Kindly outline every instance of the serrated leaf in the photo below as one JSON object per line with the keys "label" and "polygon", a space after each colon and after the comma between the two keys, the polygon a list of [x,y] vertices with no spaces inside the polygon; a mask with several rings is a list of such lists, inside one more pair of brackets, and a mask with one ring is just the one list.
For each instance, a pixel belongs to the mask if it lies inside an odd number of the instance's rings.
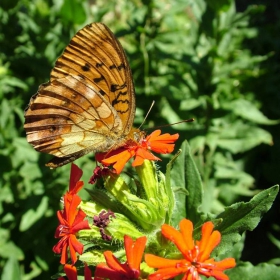
{"label": "serrated leaf", "polygon": [[265,213],[271,208],[273,201],[274,201],[279,190],[279,186],[277,185],[261,192],[253,197],[249,202],[245,203],[243,202],[237,203],[226,208],[224,212],[217,216],[217,219],[221,219],[223,221],[215,228],[220,231],[222,235],[222,239],[221,243],[217,249],[217,251],[219,254],[223,253],[229,249],[232,245],[240,240],[242,233],[248,230],[252,231],[258,224],[264,213]]}
{"label": "serrated leaf", "polygon": [[89,264],[93,264],[96,265],[96,264],[104,262],[105,260],[103,253],[103,251],[93,250],[92,251],[86,252],[79,256],[79,258],[80,260]]}

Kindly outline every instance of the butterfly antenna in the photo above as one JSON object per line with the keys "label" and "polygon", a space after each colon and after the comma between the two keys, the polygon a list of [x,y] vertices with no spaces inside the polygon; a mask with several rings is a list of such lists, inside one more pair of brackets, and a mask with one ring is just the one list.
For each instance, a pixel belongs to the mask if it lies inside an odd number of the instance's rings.
{"label": "butterfly antenna", "polygon": [[158,126],[154,127],[157,129],[157,128],[168,127],[174,125],[188,122],[192,122],[196,120],[194,118],[190,118],[192,119],[183,120],[175,123],[169,124]]}
{"label": "butterfly antenna", "polygon": [[142,123],[139,127],[138,129],[140,129],[145,122],[151,110],[155,103],[155,101],[153,100],[151,105]]}

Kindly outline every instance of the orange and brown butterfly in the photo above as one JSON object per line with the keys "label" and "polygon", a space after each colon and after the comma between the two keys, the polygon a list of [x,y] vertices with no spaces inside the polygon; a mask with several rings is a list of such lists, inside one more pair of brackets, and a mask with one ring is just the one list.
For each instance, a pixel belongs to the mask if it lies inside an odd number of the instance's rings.
{"label": "orange and brown butterfly", "polygon": [[[107,26],[101,23],[93,23],[86,26],[75,35],[57,61],[50,75],[50,81],[40,86],[37,93],[31,98],[30,103],[25,112],[25,122],[24,126],[27,136],[27,140],[37,151],[47,153],[56,156],[46,165],[53,168],[64,165],[90,152],[104,152],[108,155],[110,151],[122,148],[121,153],[125,149],[129,151],[134,150],[130,157],[137,156],[137,152],[142,155],[142,150],[152,149],[155,143],[148,142],[144,132],[132,127],[135,113],[135,99],[134,88],[131,71],[125,54],[121,45]],[[169,139],[167,134],[160,135],[157,131],[151,139],[163,144],[162,149],[164,153],[173,151],[174,146],[173,142],[178,138],[177,133]],[[148,159],[157,160],[158,158],[149,153]]]}

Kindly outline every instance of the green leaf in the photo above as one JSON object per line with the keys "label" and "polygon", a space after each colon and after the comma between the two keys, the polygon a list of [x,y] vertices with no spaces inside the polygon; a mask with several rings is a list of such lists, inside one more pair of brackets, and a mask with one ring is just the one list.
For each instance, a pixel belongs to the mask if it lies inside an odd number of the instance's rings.
{"label": "green leaf", "polygon": [[181,153],[183,151],[179,150],[176,154],[167,165],[166,170],[165,182],[166,188],[165,186],[166,192],[166,194],[169,198],[168,211],[167,211],[165,223],[169,224],[171,223],[172,215],[174,210],[175,204],[175,196],[171,186],[171,172],[173,165],[177,158]]}
{"label": "green leaf", "polygon": [[104,258],[103,251],[93,250],[92,251],[86,252],[79,256],[79,258],[80,260],[89,264],[94,264],[104,262]]}
{"label": "green leaf", "polygon": [[23,260],[24,258],[24,254],[21,249],[14,244],[14,242],[10,241],[3,243],[2,241],[0,244],[0,256],[4,258],[15,258],[18,260]]}
{"label": "green leaf", "polygon": [[207,0],[206,2],[213,10],[217,12],[222,11],[226,11],[229,7],[232,2],[235,2],[231,0]]}
{"label": "green leaf", "polygon": [[[178,112],[178,108],[177,110],[174,110],[174,109],[166,98],[162,98],[160,103],[161,113],[164,118],[169,122],[167,123],[173,123],[181,121],[181,119],[177,112]],[[181,124],[176,126],[177,129],[183,130],[187,128],[187,124],[185,123],[181,123]]]}
{"label": "green leaf", "polygon": [[261,144],[265,144],[272,145],[273,143],[272,137],[270,133],[263,129],[245,124],[243,124],[236,122],[222,132],[219,136],[217,143],[218,146],[227,150],[234,154],[244,152],[249,150]]}
{"label": "green leaf", "polygon": [[42,173],[38,165],[39,164],[29,162],[25,162],[20,169],[20,172],[19,172],[22,177],[31,181],[37,179],[35,178],[40,178],[42,177]]}
{"label": "green leaf", "polygon": [[186,111],[194,109],[200,106],[201,106],[201,102],[200,99],[189,98],[188,100],[182,100],[181,104],[180,105],[180,110],[184,110]]}
{"label": "green leaf", "polygon": [[22,278],[22,277],[19,264],[15,257],[10,257],[12,258],[9,258],[5,265],[3,269],[3,272],[1,276],[1,280],[21,280]]}
{"label": "green leaf", "polygon": [[266,117],[254,104],[244,99],[238,99],[227,104],[227,109],[231,108],[236,115],[241,117],[254,123],[265,125],[272,125],[279,124],[280,120],[271,120]]}
{"label": "green leaf", "polygon": [[226,273],[230,278],[232,280],[238,279],[255,280],[262,280],[266,279],[273,280],[279,280],[280,271],[280,267],[272,264],[262,263],[255,266],[248,262],[241,262],[243,263],[238,264],[238,266],[230,270]]}
{"label": "green leaf", "polygon": [[85,22],[86,20],[86,13],[81,1],[75,0],[70,1],[66,0],[64,0],[64,3],[61,8],[60,12],[63,19],[64,20],[68,22],[73,22],[76,24],[81,24]]}
{"label": "green leaf", "polygon": [[36,210],[32,209],[29,209],[24,215],[23,213],[22,219],[20,223],[20,231],[25,231],[28,229],[37,221],[42,217],[44,216],[47,210],[48,206],[48,197],[44,196],[46,197],[43,197],[37,209]]}
{"label": "green leaf", "polygon": [[273,201],[274,201],[279,190],[279,186],[277,185],[261,192],[253,197],[249,202],[245,203],[243,202],[237,203],[226,208],[224,212],[217,216],[217,219],[221,219],[222,222],[215,228],[220,231],[222,235],[222,239],[221,243],[217,249],[217,253],[221,254],[227,251],[232,245],[240,240],[242,233],[248,230],[252,231],[256,227],[260,221],[264,213],[265,213],[271,208]]}
{"label": "green leaf", "polygon": [[12,158],[13,166],[15,167],[22,166],[22,163],[25,163],[26,161],[37,162],[39,157],[39,153],[34,149],[32,147],[27,141],[26,138],[20,137],[13,139],[13,146],[16,147],[15,151],[11,158]]}
{"label": "green leaf", "polygon": [[172,224],[177,226],[180,220],[184,218],[188,218],[195,224],[200,221],[200,216],[198,208],[200,207],[202,200],[202,183],[200,175],[197,168],[191,155],[190,148],[187,141],[184,141],[181,147],[182,153],[178,157],[174,163],[173,167],[171,171],[171,185],[173,189],[175,196],[175,208],[173,214],[172,220]]}

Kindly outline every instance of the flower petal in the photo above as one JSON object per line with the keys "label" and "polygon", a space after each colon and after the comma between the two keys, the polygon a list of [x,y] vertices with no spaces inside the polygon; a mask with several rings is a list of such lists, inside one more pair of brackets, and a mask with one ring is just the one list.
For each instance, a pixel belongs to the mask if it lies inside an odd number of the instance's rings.
{"label": "flower petal", "polygon": [[68,264],[67,263],[64,267],[64,270],[68,279],[69,280],[75,280],[79,279],[77,277],[77,270],[75,266]]}
{"label": "flower petal", "polygon": [[74,194],[71,198],[71,200],[68,200],[68,198],[67,193],[64,197],[64,209],[63,213],[65,218],[66,219],[69,226],[72,226],[73,222],[74,223],[76,216],[78,212],[78,207],[81,201],[81,199],[78,195]]}
{"label": "flower petal", "polygon": [[122,280],[124,279],[122,274],[119,274],[119,272],[114,270],[114,269],[109,268],[106,263],[101,263],[96,266],[96,268],[94,278],[94,280],[102,280],[106,279],[115,280]]}
{"label": "flower petal", "polygon": [[218,245],[221,239],[221,235],[219,231],[213,231],[215,225],[211,222],[207,222],[202,225],[202,236],[200,241],[197,241],[195,246],[192,236],[193,232],[193,226],[192,222],[184,218],[180,223],[180,232],[171,226],[166,224],[162,225],[162,235],[174,243],[184,256],[186,259],[172,260],[166,259],[149,254],[145,254],[145,260],[148,266],[159,269],[157,271],[149,276],[149,280],[160,279],[170,279],[180,274],[184,273],[182,279],[187,280],[199,280],[201,279],[199,275],[204,275],[207,277],[213,277],[217,280],[228,280],[228,276],[222,272],[225,270],[234,267],[236,264],[233,258],[224,259],[224,260],[216,262],[213,258],[209,259],[210,254],[214,248]]}
{"label": "flower petal", "polygon": [[190,265],[190,262],[189,262],[184,259],[179,260],[167,259],[153,255],[154,254],[145,254],[145,261],[148,265],[149,266],[153,268],[175,268],[183,266],[187,266]]}
{"label": "flower petal", "polygon": [[185,268],[179,267],[181,268],[164,268],[160,269],[153,273],[149,275],[148,279],[151,280],[157,280],[170,279],[175,277],[181,274],[186,272],[187,269]]}
{"label": "flower petal", "polygon": [[[84,220],[84,221],[77,222],[77,224],[75,221],[74,225],[71,230],[71,234],[72,232],[73,234],[79,232],[81,230],[87,229],[91,229],[89,225],[89,224],[88,220]],[[82,210],[80,211],[83,213],[85,213]]]}
{"label": "flower petal", "polygon": [[77,194],[79,191],[80,190],[81,190],[84,184],[84,182],[82,181],[78,181],[76,184],[68,193],[71,195]]}
{"label": "flower petal", "polygon": [[135,150],[134,149],[130,150],[126,149],[121,152],[105,159],[101,160],[101,163],[107,166],[114,164],[113,167],[116,171],[117,174],[120,174],[125,165],[135,154]]}
{"label": "flower petal", "polygon": [[61,254],[62,251],[64,246],[65,246],[66,243],[66,247],[67,246],[66,242],[68,238],[68,236],[63,236],[65,237],[61,238],[57,244],[53,246],[53,252],[57,254]]}
{"label": "flower petal", "polygon": [[92,273],[90,269],[88,267],[86,263],[85,262],[84,272],[84,276],[85,280],[92,280]]}
{"label": "flower petal", "polygon": [[193,224],[190,220],[184,219],[183,218],[179,224],[181,234],[182,233],[187,250],[192,250],[194,247],[194,243],[192,235],[193,233]]}
{"label": "flower petal", "polygon": [[160,130],[156,130],[144,139],[148,142],[148,144],[149,148],[155,152],[160,153],[166,154],[167,153],[171,153],[174,149],[174,145],[173,143],[179,138],[179,134],[169,135],[171,134],[167,133],[160,135],[161,131]]}
{"label": "flower petal", "polygon": [[64,265],[65,264],[66,264],[68,257],[67,249],[68,247],[68,243],[67,245],[66,240],[63,244],[62,250],[61,253],[60,263]]}
{"label": "flower petal", "polygon": [[[80,254],[82,254],[83,250],[83,244],[79,241],[75,235],[71,234],[69,237],[69,246],[71,245],[72,247],[75,251],[76,252]],[[71,248],[70,249],[71,251]]]}
{"label": "flower petal", "polygon": [[118,260],[113,254],[111,251],[105,251],[104,254],[105,260],[106,258],[106,262],[108,266],[108,267],[118,272],[119,274],[120,272],[123,273],[125,275],[127,271],[127,269],[125,269],[124,265],[121,264]]}
{"label": "flower petal", "polygon": [[161,159],[155,156],[150,152],[145,149],[144,149],[140,147],[136,150],[135,159],[132,164],[133,167],[137,166],[142,165],[145,159],[152,160],[161,160]]}
{"label": "flower petal", "polygon": [[202,229],[202,237],[200,241],[196,243],[198,243],[200,250],[199,261],[202,262],[209,258],[210,255],[214,248],[219,244],[221,239],[221,235],[219,231],[213,231],[214,225],[212,222],[207,222],[203,224]]}
{"label": "flower petal", "polygon": [[130,268],[136,270],[140,271],[140,265],[143,255],[145,247],[147,241],[147,237],[145,236],[143,236],[139,238],[137,238],[135,242],[129,236],[125,235],[124,238],[124,242],[127,259],[127,262]]}
{"label": "flower petal", "polygon": [[[73,191],[80,178],[82,177],[83,172],[78,166],[73,163],[71,165],[70,179],[69,188],[70,193],[72,191]],[[75,193],[77,193],[76,191]]]}
{"label": "flower petal", "polygon": [[[58,231],[61,225],[67,225],[67,220],[65,219],[65,215],[64,211],[60,210],[58,211],[57,212],[57,217],[59,221],[60,225],[59,227],[58,225],[57,229]],[[60,231],[55,233],[55,237],[58,238],[60,233]]]}
{"label": "flower petal", "polygon": [[216,269],[220,270],[224,270],[235,267],[236,265],[235,259],[233,258],[226,258],[226,259],[216,262],[215,263],[215,269],[218,270]]}
{"label": "flower petal", "polygon": [[75,235],[70,234],[68,241],[68,245],[70,253],[70,257],[72,261],[72,264],[75,264],[77,260],[77,257],[76,252],[79,252],[77,253],[82,254],[83,250],[83,244],[82,244],[76,239]]}
{"label": "flower petal", "polygon": [[166,224],[163,224],[161,228],[162,234],[168,239],[174,243],[185,257],[188,250],[188,246],[186,244],[183,236],[179,231],[172,227]]}

